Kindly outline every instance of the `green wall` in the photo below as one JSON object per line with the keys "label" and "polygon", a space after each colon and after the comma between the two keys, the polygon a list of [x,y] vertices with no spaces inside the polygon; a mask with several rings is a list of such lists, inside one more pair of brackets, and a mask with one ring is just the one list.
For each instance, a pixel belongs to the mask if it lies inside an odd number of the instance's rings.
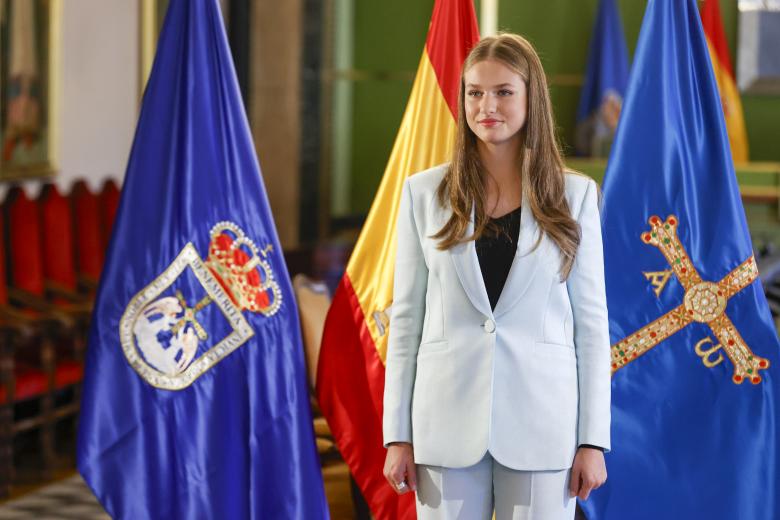
{"label": "green wall", "polygon": [[353,97],[352,160],[350,191],[351,213],[367,213],[387,162],[404,110],[423,48],[433,5],[432,0],[396,0],[392,1],[364,0],[355,0],[354,55],[353,66],[359,78],[354,83]]}
{"label": "green wall", "polygon": [[[599,0],[519,0],[515,1],[499,1],[499,29],[520,33],[531,41],[537,49],[548,76],[550,91],[564,152],[568,152],[573,143],[574,124],[587,58],[590,37]],[[630,57],[633,53],[645,7],[645,1],[618,1]]]}
{"label": "green wall", "polygon": [[[421,54],[434,0],[355,0],[354,35],[354,100],[351,156],[350,213],[359,214],[367,212],[381,177],[397,131]],[[499,0],[499,29],[523,34],[535,44],[547,72],[559,130],[566,150],[572,141],[576,109],[587,58],[587,51],[598,0]],[[755,161],[780,161],[780,96],[742,96],[751,150],[751,159]],[[646,3],[640,0],[618,0],[629,52],[633,55]],[[733,60],[736,56],[737,0],[720,0],[725,29]]]}

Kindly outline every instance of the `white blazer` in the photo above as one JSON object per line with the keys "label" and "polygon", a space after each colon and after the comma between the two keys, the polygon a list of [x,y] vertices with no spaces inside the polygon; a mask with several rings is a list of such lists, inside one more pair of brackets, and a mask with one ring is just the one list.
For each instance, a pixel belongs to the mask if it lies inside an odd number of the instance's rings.
{"label": "white blazer", "polygon": [[[565,173],[565,190],[571,213],[580,225],[582,238],[570,277],[561,284],[558,271],[560,263],[558,247],[547,237],[531,252],[540,231],[524,196],[522,204],[518,249],[495,310],[491,310],[473,240],[442,251],[431,236],[441,229],[452,211],[439,205],[435,192],[447,169],[446,163],[409,177],[404,183],[397,224],[397,253],[386,365],[383,424],[384,442],[412,442],[416,463],[456,468],[474,465],[488,452],[503,465],[518,470],[555,470],[569,468],[580,443],[610,448],[610,352],[597,184],[580,174]],[[466,233],[473,233],[473,219]]]}

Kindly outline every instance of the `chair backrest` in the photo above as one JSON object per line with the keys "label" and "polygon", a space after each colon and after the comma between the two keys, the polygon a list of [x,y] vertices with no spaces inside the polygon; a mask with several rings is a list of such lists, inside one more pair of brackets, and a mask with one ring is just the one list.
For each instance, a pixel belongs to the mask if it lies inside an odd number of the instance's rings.
{"label": "chair backrest", "polygon": [[42,227],[43,259],[43,266],[45,278],[64,287],[76,291],[77,281],[75,263],[75,253],[72,210],[70,205],[70,201],[59,192],[55,185],[47,183],[44,187],[39,200]]}
{"label": "chair backrest", "polygon": [[107,250],[110,239],[113,226],[120,199],[120,191],[116,183],[113,179],[108,179],[104,184],[101,192],[99,196],[99,207],[102,225],[101,228],[101,234],[103,250]]}
{"label": "chair backrest", "polygon": [[16,186],[9,189],[4,206],[5,214],[7,221],[8,239],[7,244],[10,269],[10,283],[15,287],[40,296],[44,295],[43,248],[41,238],[41,222],[39,210],[36,202],[30,199],[20,187]]}
{"label": "chair backrest", "polygon": [[100,223],[100,214],[98,208],[98,197],[92,193],[84,181],[78,181],[74,185],[70,196],[75,220],[76,265],[78,273],[94,280],[98,281],[102,267],[104,251],[101,244]]}
{"label": "chair backrest", "polygon": [[293,279],[293,286],[298,306],[302,332],[309,383],[312,389],[316,387],[317,368],[323,330],[328,310],[330,306],[330,297],[327,287],[324,283],[311,280],[303,274],[298,274]]}

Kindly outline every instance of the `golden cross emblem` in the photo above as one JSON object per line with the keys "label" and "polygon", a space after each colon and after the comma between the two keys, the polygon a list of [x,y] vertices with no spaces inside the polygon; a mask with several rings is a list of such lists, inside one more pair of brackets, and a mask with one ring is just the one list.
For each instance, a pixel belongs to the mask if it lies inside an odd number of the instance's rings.
{"label": "golden cross emblem", "polygon": [[211,303],[211,299],[208,295],[202,299],[192,308],[188,307],[186,300],[181,291],[177,290],[176,297],[184,313],[183,317],[178,320],[173,326],[171,330],[174,335],[178,333],[187,323],[191,323],[198,337],[201,341],[205,341],[208,337],[207,333],[200,323],[197,321],[196,314]]}
{"label": "golden cross emblem", "polygon": [[652,229],[641,234],[643,242],[657,247],[666,259],[685,291],[683,303],[625,338],[611,347],[612,373],[622,368],[692,322],[707,323],[719,343],[708,349],[703,348],[704,343],[714,343],[708,336],[697,343],[694,350],[705,366],[711,368],[721,363],[723,358],[719,351],[724,350],[734,367],[732,381],[740,385],[746,378],[755,385],[762,381],[759,371],[769,368],[769,361],[753,354],[725,312],[728,299],[752,283],[759,275],[753,254],[718,282],[703,281],[677,236],[678,219],[672,214],[663,221],[657,216],[652,216],[648,221]]}

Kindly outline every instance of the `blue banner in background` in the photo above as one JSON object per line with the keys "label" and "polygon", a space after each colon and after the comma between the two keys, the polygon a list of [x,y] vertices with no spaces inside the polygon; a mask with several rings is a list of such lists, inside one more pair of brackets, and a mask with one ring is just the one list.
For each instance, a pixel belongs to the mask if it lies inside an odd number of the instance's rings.
{"label": "blue banner in background", "polygon": [[687,518],[768,520],[780,518],[780,462],[777,403],[780,398],[780,344],[762,289],[730,153],[721,104],[695,0],[650,0],[643,22],[621,120],[605,177],[602,217],[613,364],[612,452],[607,454],[608,482],[582,504],[590,520]]}
{"label": "blue banner in background", "polygon": [[109,514],[120,519],[157,519],[328,518],[328,513],[313,432],[296,305],[263,184],[216,0],[172,0],[162,29],[153,70],[145,93],[112,238],[96,301],[89,340],[78,444],[78,468]]}
{"label": "blue banner in background", "polygon": [[629,74],[629,62],[626,44],[619,12],[614,0],[600,0],[597,15],[592,34],[584,83],[577,113],[577,123],[575,141],[577,154],[585,156],[607,157],[619,120]]}

